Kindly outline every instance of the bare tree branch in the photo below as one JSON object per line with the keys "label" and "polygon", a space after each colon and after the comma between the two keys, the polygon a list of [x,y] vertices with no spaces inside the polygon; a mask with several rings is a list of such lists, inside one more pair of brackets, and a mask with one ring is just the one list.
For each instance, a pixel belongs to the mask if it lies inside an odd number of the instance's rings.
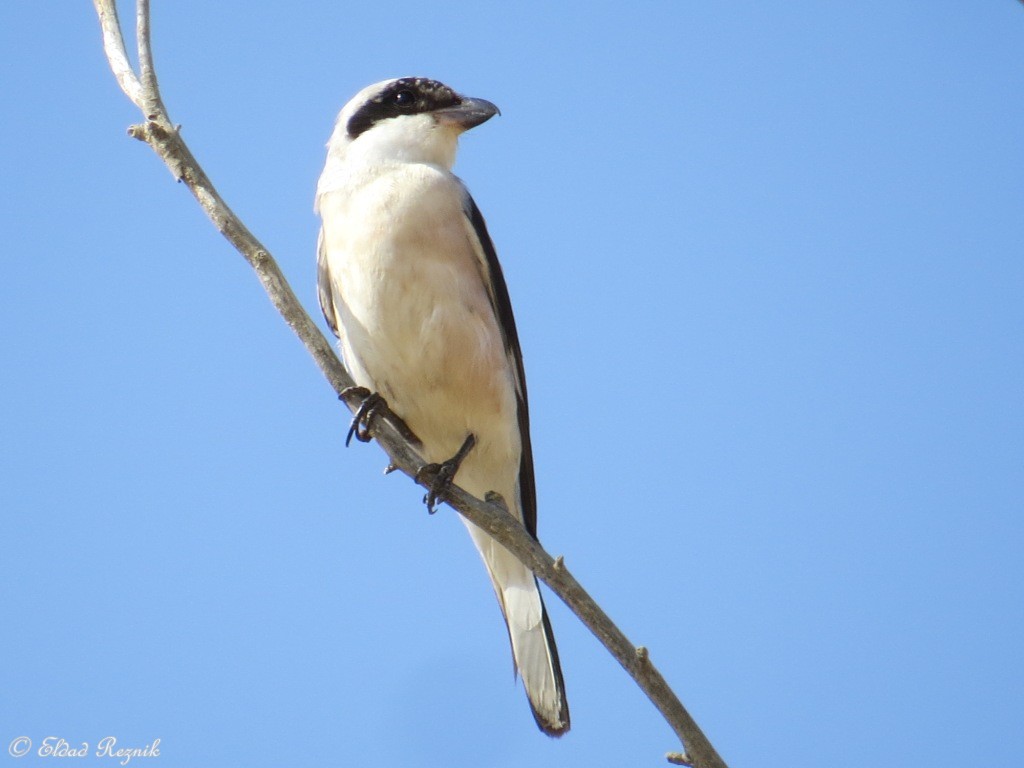
{"label": "bare tree branch", "polygon": [[[94,0],[101,26],[105,53],[120,87],[143,114],[146,122],[131,127],[128,134],[150,145],[177,179],[185,183],[213,223],[254,269],[275,307],[307,348],[331,386],[354,412],[362,400],[358,394],[346,391],[355,385],[328,341],[300,304],[272,256],[224,202],[172,123],[160,96],[151,48],[149,0],[137,0],[136,29],[140,72],[134,72],[127,58],[123,34],[117,16],[115,0]],[[669,762],[701,768],[727,768],[723,761],[650,660],[647,648],[633,646],[565,567],[562,557],[552,558],[500,504],[482,501],[453,486],[444,500],[514,554],[559,596],[629,673],[662,714],[680,740],[686,752],[667,754]],[[399,424],[387,411],[372,424],[373,435],[388,454],[392,466],[414,479],[426,462],[404,436]]]}
{"label": "bare tree branch", "polygon": [[137,48],[139,63],[139,74],[145,106],[143,110],[150,119],[157,114],[167,114],[160,95],[153,62],[151,43],[149,0],[137,0],[136,29]]}
{"label": "bare tree branch", "polygon": [[100,2],[96,1],[95,6],[99,17],[103,38],[104,51],[114,74],[121,88],[135,105],[142,109],[142,87],[128,60],[115,2]]}

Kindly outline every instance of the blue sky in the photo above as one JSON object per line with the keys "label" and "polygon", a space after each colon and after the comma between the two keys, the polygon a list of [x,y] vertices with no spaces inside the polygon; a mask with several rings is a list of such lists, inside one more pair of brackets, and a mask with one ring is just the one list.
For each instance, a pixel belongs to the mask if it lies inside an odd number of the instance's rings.
{"label": "blue sky", "polygon": [[[545,10],[520,4],[155,2],[156,58],[170,112],[222,193],[275,255],[304,303],[316,314],[312,196],[334,114],[363,85],[394,75],[427,75],[500,105],[503,115],[465,136],[457,166],[486,216],[509,282],[529,374],[541,534],[635,643],[642,643],[731,766],[929,765],[967,754],[975,764],[1015,765],[1024,751],[1024,299],[1024,6],[1012,1],[569,4]],[[0,28],[3,55],[4,277],[0,284],[0,767],[51,763],[5,751],[17,736],[142,746],[160,738],[161,756],[142,765],[658,766],[675,740],[641,692],[555,597],[547,598],[565,672],[575,729],[559,742],[539,734],[512,674],[505,633],[481,563],[451,509],[428,517],[408,480],[380,475],[386,459],[375,445],[343,449],[346,414],[246,267],[147,148],[124,134],[137,115],[108,72],[91,3],[12,3]]]}

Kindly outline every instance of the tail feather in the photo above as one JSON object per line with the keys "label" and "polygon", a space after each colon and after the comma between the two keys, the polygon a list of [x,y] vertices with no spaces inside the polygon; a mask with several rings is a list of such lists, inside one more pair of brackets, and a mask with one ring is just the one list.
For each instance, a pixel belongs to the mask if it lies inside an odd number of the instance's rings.
{"label": "tail feather", "polygon": [[487,567],[506,622],[515,665],[522,678],[534,717],[540,729],[551,736],[561,736],[570,729],[570,720],[562,673],[554,637],[537,582],[533,573],[483,531],[468,523],[468,528]]}
{"label": "tail feather", "polygon": [[531,698],[531,710],[539,728],[551,737],[560,737],[570,730],[570,716],[565,691],[564,683],[557,648],[548,616],[543,604],[543,599],[541,595],[541,603],[543,630],[549,655],[549,663],[557,694],[558,707],[555,711],[556,715],[552,722],[542,718]]}

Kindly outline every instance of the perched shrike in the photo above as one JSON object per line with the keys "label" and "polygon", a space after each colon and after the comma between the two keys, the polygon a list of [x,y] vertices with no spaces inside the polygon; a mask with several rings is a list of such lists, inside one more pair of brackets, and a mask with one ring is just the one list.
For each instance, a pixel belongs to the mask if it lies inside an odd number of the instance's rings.
{"label": "perched shrike", "polygon": [[[382,397],[418,438],[426,461],[440,464],[457,454],[457,484],[478,498],[495,491],[536,538],[536,499],[523,362],[507,288],[484,219],[464,184],[452,172],[459,135],[499,113],[491,102],[462,96],[437,81],[410,77],[379,82],[362,90],[342,109],[328,145],[326,165],[317,185],[316,208],[322,219],[318,248],[318,285],[321,308],[340,345],[347,368],[358,385]],[[483,531],[466,523],[487,568],[508,628],[513,655],[538,726],[552,737],[562,735],[571,727],[555,641],[534,574]]]}

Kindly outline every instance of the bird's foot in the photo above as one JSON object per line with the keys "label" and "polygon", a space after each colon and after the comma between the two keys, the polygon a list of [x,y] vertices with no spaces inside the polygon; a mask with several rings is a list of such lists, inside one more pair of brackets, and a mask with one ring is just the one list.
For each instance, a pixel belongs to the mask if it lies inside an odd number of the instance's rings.
{"label": "bird's foot", "polygon": [[430,515],[435,512],[437,503],[442,500],[451,486],[461,464],[475,444],[476,440],[474,434],[469,434],[456,454],[451,458],[439,464],[435,463],[426,464],[417,471],[415,478],[417,482],[429,482],[428,492],[423,499]]}
{"label": "bird's foot", "polygon": [[384,419],[411,445],[418,448],[422,447],[422,442],[401,417],[392,411],[386,399],[378,393],[361,386],[353,386],[343,390],[338,399],[345,403],[352,397],[360,398],[360,403],[352,418],[345,442],[347,448],[354,436],[360,442],[369,442],[373,437],[372,431],[379,420]]}
{"label": "bird's foot", "polygon": [[344,390],[339,397],[342,401],[353,395],[363,398],[353,417],[345,441],[346,448],[350,445],[353,436],[360,442],[366,443],[372,439],[371,431],[375,418],[384,412],[389,410],[385,399],[379,394],[371,391],[364,387],[351,387]]}

